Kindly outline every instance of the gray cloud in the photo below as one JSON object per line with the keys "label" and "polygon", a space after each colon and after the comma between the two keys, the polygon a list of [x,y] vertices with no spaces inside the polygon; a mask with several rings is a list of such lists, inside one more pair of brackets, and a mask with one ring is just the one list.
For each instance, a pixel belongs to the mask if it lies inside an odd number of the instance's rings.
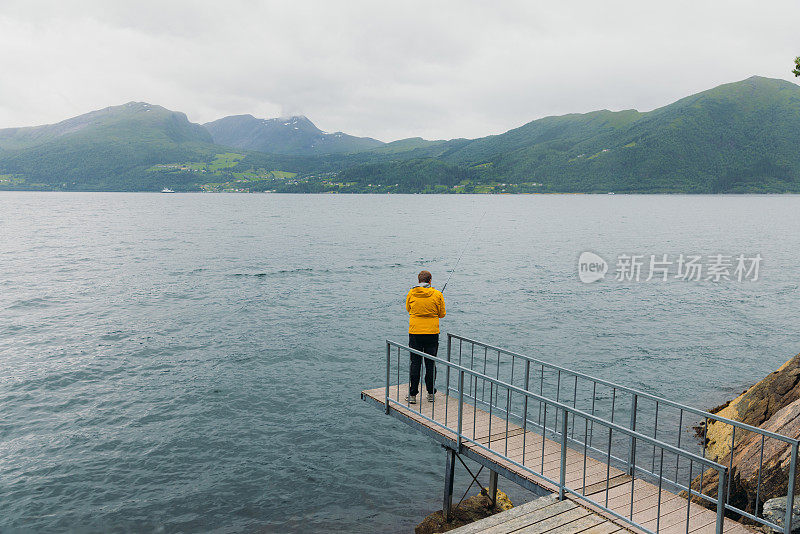
{"label": "gray cloud", "polygon": [[0,7],[0,127],[49,123],[94,109],[138,99],[186,112],[192,121],[205,122],[230,114],[247,113],[265,117],[305,113],[322,128],[389,140],[419,135],[429,138],[473,137],[501,132],[542,116],[599,109],[652,109],[693,92],[756,74],[794,80],[790,72],[793,57],[800,54],[800,34],[796,27],[800,6],[795,0],[760,3],[729,1],[651,3],[647,2],[587,1],[549,4],[525,1],[490,2],[258,1],[198,2],[6,1]]}

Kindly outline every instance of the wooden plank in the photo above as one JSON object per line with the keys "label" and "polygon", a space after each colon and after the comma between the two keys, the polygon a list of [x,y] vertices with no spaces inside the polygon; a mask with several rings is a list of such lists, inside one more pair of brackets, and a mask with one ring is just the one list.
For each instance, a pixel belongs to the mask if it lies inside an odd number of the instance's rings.
{"label": "wooden plank", "polygon": [[[449,423],[456,424],[458,412],[458,400],[450,398],[449,403],[439,399],[434,403],[429,403],[425,399],[414,405],[403,404],[402,407],[410,411],[419,413],[421,406],[423,414],[439,422],[444,423],[446,414]],[[477,440],[484,439],[488,436],[489,420],[489,414],[480,409],[476,410],[471,404],[463,403],[462,430],[463,435]],[[493,435],[501,423],[504,430],[506,420],[491,415]]]}
{"label": "wooden plank", "polygon": [[450,534],[478,534],[483,532],[489,528],[533,512],[557,502],[557,498],[554,493],[515,507],[503,512],[498,513],[483,519],[456,529],[449,531]]}
{"label": "wooden plank", "polygon": [[590,511],[576,505],[574,508],[562,513],[547,518],[522,528],[511,531],[517,534],[539,534],[548,533],[559,527],[566,525],[589,515]]}
{"label": "wooden plank", "polygon": [[[481,411],[480,409],[478,412],[479,417],[475,427],[480,431],[475,432],[473,439],[485,445],[491,430],[492,436],[492,443],[505,443],[506,423],[505,419],[493,414],[490,418],[486,412],[484,417],[480,417]],[[510,422],[508,428],[509,434],[515,430],[514,436],[509,435],[509,443],[511,443],[511,438],[518,435],[521,444],[522,428]],[[491,420],[491,425],[488,424]]]}
{"label": "wooden plank", "polygon": [[[623,474],[616,474],[612,469],[609,478],[606,474],[605,466],[587,466],[585,481],[587,490],[585,494],[587,497],[590,493],[590,488],[595,488],[596,485],[600,485],[601,489],[605,489],[605,481],[613,479]],[[579,493],[583,494],[584,482],[583,472],[576,473],[578,474],[567,472],[566,485]]]}
{"label": "wooden plank", "polygon": [[638,479],[633,479],[623,485],[619,485],[614,488],[609,490],[608,495],[610,504],[613,503],[623,502],[629,504],[632,490],[634,495],[634,500],[646,499],[652,496],[656,496],[658,492],[657,487]]}
{"label": "wooden plank", "polygon": [[[709,532],[713,533],[716,521],[716,514],[710,512],[710,511],[703,509],[705,513],[700,513],[690,516],[689,525],[689,532],[690,534],[697,531],[703,532]],[[678,524],[663,528],[659,534],[680,534],[686,532],[686,523],[684,518],[682,522]]]}
{"label": "wooden plank", "polygon": [[[574,489],[580,489],[582,485],[584,458],[586,458],[587,483],[597,482],[605,479],[603,473],[606,465],[593,458],[584,456],[582,452],[569,448],[568,456],[567,482],[582,481],[579,485],[573,484],[569,485]],[[541,463],[542,441],[541,435],[529,431],[525,437],[525,460],[524,465],[537,472],[541,472]],[[561,445],[551,440],[545,439],[545,453],[544,472],[545,476],[557,477],[560,473],[560,453]],[[507,456],[517,462],[522,464],[522,439],[518,436],[509,440],[509,451]],[[612,467],[611,473],[615,474],[622,472]],[[518,448],[513,447],[520,444]]]}
{"label": "wooden plank", "polygon": [[[503,431],[493,433],[490,440],[488,437],[482,437],[476,440],[479,443],[486,445],[492,442],[502,442],[506,440],[507,437],[510,441],[511,438],[522,436],[524,430],[520,427],[510,427],[507,434],[503,428]],[[520,440],[521,443],[521,437]]]}
{"label": "wooden plank", "polygon": [[[600,464],[591,469],[587,469],[585,497],[600,491],[605,491],[606,481],[609,480],[609,488],[614,487],[620,484],[619,477],[628,477],[622,471],[612,468],[609,470],[609,474],[607,478],[606,465]],[[582,476],[577,477],[577,480],[571,478],[569,472],[566,481],[567,486],[578,492],[583,494],[583,481]]]}
{"label": "wooden plank", "polygon": [[[726,517],[723,529],[723,533],[750,534],[752,534],[756,531],[738,522]],[[710,525],[712,528],[708,531],[714,534],[715,530],[715,523]]]}
{"label": "wooden plank", "polygon": [[471,451],[511,470],[523,477],[550,491],[557,492],[558,488],[556,482],[559,475],[551,473],[549,475],[554,482],[553,484],[541,478],[535,469],[531,473],[508,461],[500,455],[503,453],[491,452],[470,444],[465,444]]}
{"label": "wooden plank", "polygon": [[[590,513],[589,514],[581,518],[550,530],[548,534],[573,534],[598,525],[604,522],[604,520]],[[524,528],[523,530],[519,532],[525,532]]]}
{"label": "wooden plank", "polygon": [[[545,443],[545,466],[544,475],[556,480],[560,477],[560,445],[546,438]],[[535,472],[541,472],[541,436],[530,432],[527,435],[525,465]],[[569,484],[574,489],[578,490],[582,487],[584,455],[569,448],[568,453],[568,465],[566,478],[568,483],[580,480],[581,484]],[[598,482],[605,480],[605,465],[590,457],[586,459],[587,483]],[[522,464],[521,446],[514,455],[510,451],[508,457]],[[615,468],[610,468],[612,476],[622,472]],[[514,438],[521,443],[521,438]]]}
{"label": "wooden plank", "polygon": [[723,529],[724,534],[751,534],[755,531],[749,529],[744,525],[735,521],[728,519],[726,519],[724,528]]}
{"label": "wooden plank", "polygon": [[641,509],[634,513],[634,520],[639,524],[643,524],[655,520],[659,511],[662,516],[669,513],[682,508],[685,512],[686,506],[686,501],[678,496],[664,490],[661,494],[661,504],[659,509],[657,493],[653,496],[645,500]]}
{"label": "wooden plank", "polygon": [[[618,486],[609,491],[608,508],[621,515],[629,517],[631,510],[630,504],[631,502],[631,488],[629,483],[624,485]],[[635,483],[633,486],[633,493],[634,513],[641,509],[639,505],[643,500],[648,498],[657,494],[657,487],[641,485],[639,488]],[[605,494],[602,492],[602,500],[594,499],[604,504],[605,499]]]}
{"label": "wooden plank", "polygon": [[[531,452],[538,450],[540,453],[542,446],[542,434],[531,430],[527,430],[524,441],[526,454],[526,458]],[[516,456],[521,457],[523,448],[523,439],[521,434],[514,439],[509,439],[509,456]],[[560,451],[560,443],[557,442],[548,438],[545,438],[545,443],[546,449],[552,449],[556,448]]]}
{"label": "wooden plank", "polygon": [[[571,449],[567,449],[567,473],[567,477],[571,474],[582,473],[583,465],[583,456]],[[559,478],[561,469],[560,460],[560,448],[558,460],[552,461],[549,466],[545,466],[544,475],[556,480]]]}
{"label": "wooden plank", "polygon": [[[549,467],[546,467],[543,474],[552,479],[557,481],[560,479],[561,469],[560,460]],[[573,475],[577,472],[581,472],[582,466],[572,458],[571,459],[568,453],[567,458],[567,466],[566,464],[567,475],[571,474]]]}
{"label": "wooden plank", "polygon": [[574,533],[577,534],[614,534],[626,532],[624,528],[614,523],[609,520],[605,520],[605,521],[597,525],[593,526],[581,531]]}
{"label": "wooden plank", "polygon": [[[480,409],[475,410],[474,406],[466,402],[463,406],[462,432],[464,436],[486,443],[489,429],[489,422],[491,418],[492,439],[491,446],[493,450],[505,453],[504,441],[505,429],[505,419],[494,415],[490,418],[488,413]],[[451,397],[445,403],[445,396],[438,392],[436,402],[430,404],[424,394],[419,396],[417,404],[404,403],[405,395],[402,391],[407,391],[407,384],[400,386],[400,405],[392,402],[392,408],[415,415],[414,420],[418,422],[426,421],[418,416],[421,414],[443,424],[448,423],[453,424],[457,421],[458,409],[458,400]],[[367,395],[372,394],[373,398],[382,403],[385,397],[385,390],[380,388],[363,392]],[[511,446],[511,438],[518,435],[522,434],[522,428],[509,421],[509,446]],[[396,401],[398,397],[398,387],[393,385],[390,389],[390,398]],[[426,426],[436,426],[426,422]],[[503,430],[499,434],[496,430]]]}
{"label": "wooden plank", "polygon": [[[535,467],[540,470],[542,456],[543,444],[541,435],[529,432],[525,436],[525,465]],[[548,468],[554,462],[557,464],[560,460],[560,454],[561,446],[553,441],[548,439],[544,439],[544,446],[545,468]],[[508,457],[513,459],[518,462],[522,463],[523,450],[521,446],[522,442],[521,437],[515,438],[520,442],[520,446],[509,450]]]}
{"label": "wooden plank", "polygon": [[483,534],[506,534],[511,532],[515,532],[520,529],[528,526],[546,521],[563,514],[572,512],[581,508],[569,500],[563,501],[558,501],[532,512],[502,523],[480,532]]}
{"label": "wooden plank", "polygon": [[[686,532],[687,507],[684,500],[684,506],[674,511],[666,513],[662,513],[660,521],[660,534],[678,534]],[[716,521],[716,514],[698,505],[691,505],[689,509],[689,533],[695,529]],[[652,530],[655,528],[656,520],[641,525]]]}
{"label": "wooden plank", "polygon": [[[605,477],[603,481],[595,483],[590,486],[587,486],[585,494],[594,500],[600,502],[595,496],[596,494],[601,493],[603,494],[603,502],[605,501],[604,496],[606,489],[606,482]],[[631,477],[625,474],[621,474],[608,480],[609,491],[618,486],[626,484],[630,481]]]}

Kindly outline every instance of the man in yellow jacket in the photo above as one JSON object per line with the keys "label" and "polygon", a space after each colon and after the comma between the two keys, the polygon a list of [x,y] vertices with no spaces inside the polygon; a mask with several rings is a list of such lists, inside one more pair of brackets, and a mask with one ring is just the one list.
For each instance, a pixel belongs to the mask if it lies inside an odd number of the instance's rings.
{"label": "man in yellow jacket", "polygon": [[[432,274],[424,270],[418,274],[418,284],[408,292],[406,300],[406,308],[410,316],[409,323],[409,347],[433,356],[437,356],[439,341],[439,319],[445,317],[445,305],[442,293],[431,286]],[[410,388],[407,401],[412,404],[416,403],[416,396],[419,391],[420,374],[423,357],[416,354],[410,354]],[[428,401],[433,402],[435,395],[435,381],[436,375],[435,362],[425,357],[425,383],[428,395]]]}

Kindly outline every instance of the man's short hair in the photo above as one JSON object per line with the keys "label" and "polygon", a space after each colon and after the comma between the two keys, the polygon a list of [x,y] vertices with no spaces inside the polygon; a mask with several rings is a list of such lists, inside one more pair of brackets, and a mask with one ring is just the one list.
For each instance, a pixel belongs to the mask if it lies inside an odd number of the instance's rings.
{"label": "man's short hair", "polygon": [[432,278],[431,272],[424,270],[418,274],[418,282],[421,283],[430,283]]}

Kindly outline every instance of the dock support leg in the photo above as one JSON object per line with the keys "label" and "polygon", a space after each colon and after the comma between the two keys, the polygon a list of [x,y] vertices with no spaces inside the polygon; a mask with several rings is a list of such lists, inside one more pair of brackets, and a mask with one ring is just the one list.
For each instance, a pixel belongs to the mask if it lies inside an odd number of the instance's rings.
{"label": "dock support leg", "polygon": [[444,486],[443,513],[446,521],[449,521],[452,516],[453,487],[454,480],[455,460],[455,450],[446,447],[445,485]]}
{"label": "dock support leg", "polygon": [[496,507],[497,503],[497,494],[498,474],[495,470],[490,470],[489,487],[489,497],[491,504],[492,508]]}

